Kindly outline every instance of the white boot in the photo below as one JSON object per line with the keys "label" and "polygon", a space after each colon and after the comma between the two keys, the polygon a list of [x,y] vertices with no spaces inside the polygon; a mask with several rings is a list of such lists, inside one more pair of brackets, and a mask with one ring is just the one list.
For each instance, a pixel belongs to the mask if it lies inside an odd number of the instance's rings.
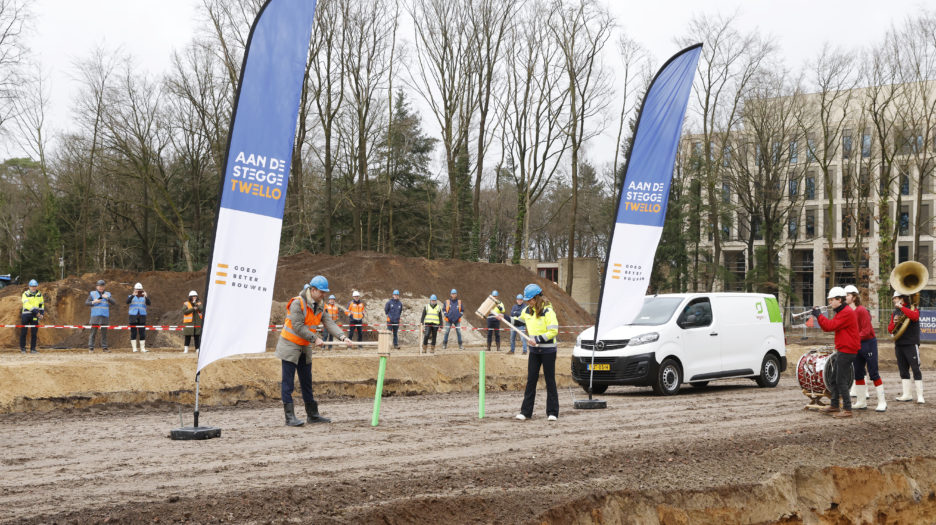
{"label": "white boot", "polygon": [[881,384],[875,387],[876,392],[878,401],[878,404],[875,410],[878,412],[882,412],[886,411],[887,406],[885,398],[884,386]]}
{"label": "white boot", "polygon": [[140,349],[142,353],[146,353],[147,351],[145,345],[145,340],[141,340],[140,342],[139,340]]}
{"label": "white boot", "polygon": [[137,342],[135,339],[131,339],[130,341],[132,349],[132,352],[137,352]]}
{"label": "white boot", "polygon": [[849,392],[849,396],[852,397],[857,397],[857,384],[853,383],[851,388]]}
{"label": "white boot", "polygon": [[188,346],[184,346],[184,350],[183,353],[188,353],[189,349],[189,347]]}
{"label": "white boot", "polygon": [[853,409],[867,409],[867,395],[866,397],[867,389],[867,384],[863,384],[859,385],[855,384],[853,388],[855,389],[856,395],[856,399],[852,406]]}
{"label": "white boot", "polygon": [[910,379],[901,379],[902,389],[902,394],[895,399],[898,401],[912,401],[911,386],[912,383]]}
{"label": "white boot", "polygon": [[923,391],[923,380],[915,380],[914,383],[917,399],[917,404],[924,404]]}

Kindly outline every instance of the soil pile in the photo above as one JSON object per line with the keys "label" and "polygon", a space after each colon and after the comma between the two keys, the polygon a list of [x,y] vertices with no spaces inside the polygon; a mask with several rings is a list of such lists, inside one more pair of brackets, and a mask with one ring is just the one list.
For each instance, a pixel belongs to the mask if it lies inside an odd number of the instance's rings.
{"label": "soil pile", "polygon": [[[385,323],[384,305],[394,289],[400,290],[405,307],[402,323],[418,324],[421,310],[433,293],[443,302],[454,287],[464,303],[465,321],[471,327],[483,327],[485,322],[473,313],[492,290],[498,290],[506,304],[530,282],[539,284],[553,304],[562,325],[587,325],[593,322],[591,316],[568,295],[550,281],[540,278],[521,266],[394,256],[369,252],[354,252],[340,257],[303,253],[281,258],[278,265],[270,323],[281,324],[285,314],[285,304],[316,274],[326,275],[339,304],[347,306],[354,290],[360,291],[367,306],[365,320],[368,324]],[[42,284],[40,289],[46,297],[46,315],[43,324],[87,324],[91,310],[84,302],[98,279],[104,279],[117,304],[111,311],[111,325],[125,324],[127,320],[126,300],[136,282],[142,282],[152,301],[147,321],[150,325],[177,325],[182,323],[182,305],[191,289],[204,295],[205,272],[132,272],[120,270],[109,270]],[[86,348],[88,333],[70,329],[41,329],[39,335],[39,346],[47,348]],[[26,286],[12,286],[0,290],[0,324],[19,324],[20,296]],[[181,332],[151,332],[146,333],[148,348],[182,347]],[[13,329],[0,329],[0,348],[18,348],[18,332]],[[129,332],[113,331],[108,336],[110,347],[129,348]],[[480,343],[484,334],[469,329],[463,334],[468,343]],[[272,333],[266,346],[274,347],[277,335]],[[413,331],[406,340],[415,343],[417,337]]]}

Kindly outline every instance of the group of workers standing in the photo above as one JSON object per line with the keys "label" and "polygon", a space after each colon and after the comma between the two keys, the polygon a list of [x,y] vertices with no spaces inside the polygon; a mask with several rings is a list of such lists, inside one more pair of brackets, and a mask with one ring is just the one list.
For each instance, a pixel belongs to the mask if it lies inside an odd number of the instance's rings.
{"label": "group of workers standing", "polygon": [[[884,387],[878,369],[878,346],[869,311],[862,305],[859,290],[853,284],[845,287],[833,287],[828,294],[828,305],[836,314],[830,319],[823,315],[817,306],[812,311],[823,331],[834,332],[835,355],[834,376],[831,382],[830,405],[821,410],[838,418],[852,417],[852,409],[866,409],[868,388],[864,379],[866,370],[876,391],[878,403],[875,411],[882,412],[886,410]],[[894,339],[897,363],[902,385],[902,393],[894,399],[901,401],[911,401],[915,398],[911,390],[915,390],[917,404],[924,404],[919,352],[920,337],[919,310],[912,307],[910,297],[895,291],[892,299],[894,308],[887,331],[894,334],[899,328],[895,320],[903,316],[907,324],[906,329]],[[855,391],[856,403],[852,404],[849,389],[853,376],[855,381]]]}
{"label": "group of workers standing", "polygon": [[[281,397],[284,407],[285,423],[289,426],[302,426],[307,422],[296,417],[293,396],[296,375],[299,379],[301,394],[309,423],[326,423],[331,421],[320,414],[312,388],[311,368],[312,346],[322,346],[331,339],[352,346],[352,330],[346,336],[336,322],[340,309],[336,304],[336,296],[330,294],[328,279],[319,275],[312,278],[299,294],[287,302],[284,326],[276,346],[276,356],[281,359]],[[532,418],[537,382],[542,367],[547,389],[546,421],[557,421],[559,409],[555,372],[557,348],[558,321],[554,310],[538,285],[530,283],[518,297],[509,317],[503,304],[499,300],[488,318],[488,349],[490,349],[492,333],[499,349],[499,333],[495,326],[502,320],[510,322],[515,326],[525,328],[529,339],[528,377],[520,412],[515,417],[521,421]],[[461,348],[460,322],[465,309],[456,289],[452,289],[443,307],[434,293],[422,311],[420,323],[425,326],[423,345],[431,343],[430,352],[435,350],[437,332],[444,319],[447,329],[443,341],[443,349],[447,343],[449,330],[454,327]],[[385,305],[388,325],[393,334],[393,345],[398,348],[397,332],[403,308],[398,289],[394,290],[391,298]],[[352,301],[344,311],[350,315],[356,312],[352,307],[360,302],[358,293],[354,291]],[[527,354],[527,339],[523,338],[523,353]],[[511,353],[515,349],[511,337]],[[499,292],[495,291],[491,295],[496,298]],[[363,305],[360,310],[363,319]]]}
{"label": "group of workers standing", "polygon": [[[93,353],[95,346],[95,338],[99,340],[101,349],[105,352],[109,352],[107,337],[111,308],[117,305],[111,293],[106,290],[106,281],[98,280],[95,287],[85,300],[85,304],[90,307],[88,350]],[[146,330],[148,309],[152,303],[142,284],[138,282],[134,286],[131,294],[127,296],[125,303],[128,308],[128,321],[132,351],[146,353]],[[27,333],[31,329],[30,353],[38,353],[36,346],[37,341],[38,323],[44,316],[44,296],[38,288],[38,282],[34,279],[29,281],[28,288],[21,296],[22,305],[21,320],[22,325],[20,337],[20,351],[25,354]],[[201,326],[205,307],[198,297],[198,293],[192,290],[182,305],[184,343],[183,352],[188,353],[190,344],[194,338],[196,353],[200,347]]]}

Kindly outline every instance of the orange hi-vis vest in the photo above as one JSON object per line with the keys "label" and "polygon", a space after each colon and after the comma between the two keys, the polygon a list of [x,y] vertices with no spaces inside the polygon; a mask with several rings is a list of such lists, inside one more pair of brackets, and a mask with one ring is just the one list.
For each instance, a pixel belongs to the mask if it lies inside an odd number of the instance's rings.
{"label": "orange hi-vis vest", "polygon": [[324,311],[328,313],[331,316],[332,320],[337,321],[339,318],[340,309],[337,304],[331,305],[333,304],[324,304]]}
{"label": "orange hi-vis vest", "polygon": [[298,335],[293,328],[292,321],[289,316],[289,312],[292,302],[298,299],[302,310],[305,314],[304,323],[314,334],[317,330],[313,327],[317,327],[321,323],[321,319],[324,311],[315,314],[312,307],[311,309],[300,295],[291,299],[287,304],[287,316],[284,323],[284,327],[281,333],[281,337],[291,342],[300,346],[308,346],[311,342]]}
{"label": "orange hi-vis vest", "polygon": [[365,306],[363,302],[355,303],[353,300],[349,305],[348,310],[352,319],[357,320],[363,320],[364,316],[364,310]]}
{"label": "orange hi-vis vest", "polygon": [[[183,324],[192,324],[195,312],[193,312],[184,315],[183,320]],[[184,304],[186,309],[194,309],[195,305],[188,301],[187,300]],[[203,317],[201,312],[197,312],[200,321]]]}

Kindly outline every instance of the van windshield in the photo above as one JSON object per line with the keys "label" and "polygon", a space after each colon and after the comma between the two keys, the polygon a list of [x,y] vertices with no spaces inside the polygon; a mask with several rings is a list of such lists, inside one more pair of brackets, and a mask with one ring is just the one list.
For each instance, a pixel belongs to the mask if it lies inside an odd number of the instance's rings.
{"label": "van windshield", "polygon": [[672,317],[678,306],[682,303],[684,299],[680,297],[645,297],[642,308],[631,324],[631,325],[652,326],[656,326],[664,324]]}

